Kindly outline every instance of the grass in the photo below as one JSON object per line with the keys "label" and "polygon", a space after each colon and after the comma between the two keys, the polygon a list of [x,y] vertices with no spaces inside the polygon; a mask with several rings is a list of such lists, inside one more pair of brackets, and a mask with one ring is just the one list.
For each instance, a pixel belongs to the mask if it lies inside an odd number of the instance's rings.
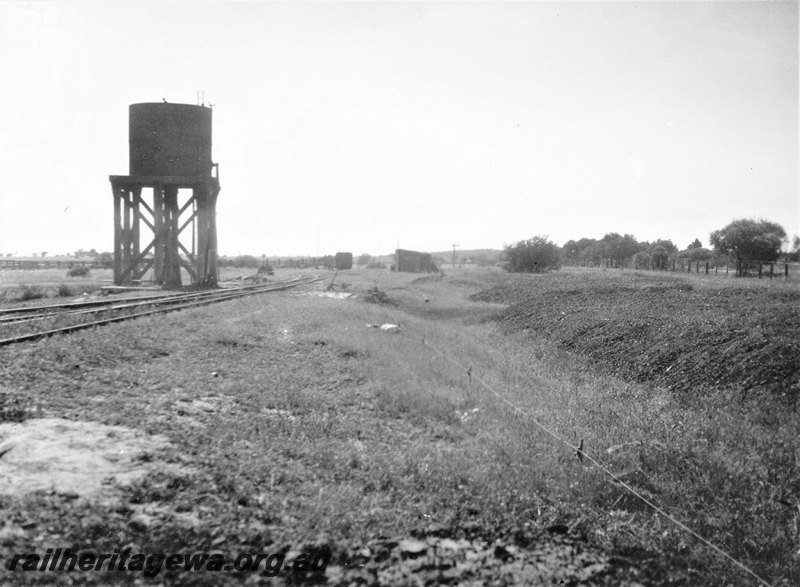
{"label": "grass", "polygon": [[112,270],[95,269],[87,276],[69,276],[67,271],[60,269],[41,269],[37,270],[6,270],[0,271],[0,302],[11,303],[46,298],[70,296],[96,292],[103,286],[111,283]]}
{"label": "grass", "polygon": [[[511,277],[494,271],[450,271],[444,280],[362,269],[339,276],[356,293],[376,286],[397,302],[397,306],[285,293],[267,295],[0,350],[0,377],[15,382],[14,394],[44,407],[45,414],[119,423],[168,436],[177,448],[174,456],[194,467],[194,478],[150,478],[130,491],[131,504],[156,502],[195,512],[200,502],[220,502],[204,516],[204,527],[180,532],[168,523],[141,537],[126,530],[92,538],[95,548],[112,550],[128,539],[134,543],[198,549],[224,535],[230,543],[272,549],[284,544],[359,544],[374,536],[401,536],[444,528],[455,536],[476,528],[487,537],[500,536],[523,524],[570,526],[596,545],[644,570],[635,578],[646,583],[748,584],[741,572],[635,500],[523,416],[514,413],[477,379],[575,445],[583,439],[585,450],[680,519],[774,582],[796,583],[800,578],[796,560],[798,511],[790,506],[799,486],[793,455],[799,429],[797,416],[761,400],[733,401],[722,393],[688,405],[655,386],[625,382],[600,373],[589,361],[525,334],[504,334],[486,319],[503,306],[468,300],[470,293]],[[400,323],[399,335],[368,328],[366,324]],[[613,279],[644,279],[648,276],[619,275]],[[192,409],[197,399],[212,409]]]}
{"label": "grass", "polygon": [[[20,270],[0,270],[0,302],[11,303],[43,298],[68,297],[85,293],[91,294],[98,292],[102,287],[113,284],[113,269],[93,269],[84,273],[85,267],[76,267],[72,270],[54,269]],[[254,275],[255,269],[222,267],[220,271],[220,280],[222,281]],[[188,284],[191,280],[184,270],[182,277],[184,284]],[[274,279],[281,279],[280,274]]]}
{"label": "grass", "polygon": [[[624,499],[620,490],[595,473],[582,467],[569,451],[553,442],[530,422],[496,412],[496,399],[483,390],[468,389],[463,366],[469,366],[505,397],[575,444],[584,439],[587,452],[601,457],[616,474],[626,475],[641,491],[741,559],[747,560],[769,577],[796,580],[797,567],[790,562],[797,539],[798,513],[784,497],[793,494],[799,482],[790,447],[799,430],[797,417],[763,397],[745,403],[721,393],[687,405],[662,390],[646,385],[635,385],[599,375],[588,362],[521,335],[510,340],[482,324],[464,324],[486,307],[465,305],[461,296],[443,292],[428,305],[409,293],[411,288],[388,288],[389,294],[404,301],[404,308],[413,314],[452,318],[462,314],[461,324],[450,325],[406,316],[389,315],[386,319],[404,321],[410,347],[391,338],[380,342],[392,346],[391,372],[382,371],[371,378],[388,382],[385,403],[398,406],[410,416],[441,414],[441,396],[449,400],[451,414],[481,398],[485,416],[474,421],[485,426],[499,417],[500,425],[483,429],[480,444],[494,450],[480,468],[486,474],[469,482],[472,490],[481,485],[491,488],[486,495],[498,495],[494,459],[507,463],[506,470],[514,470],[512,487],[548,486],[547,494],[562,506],[544,511],[553,521],[565,515],[609,547],[628,551],[644,546],[653,553],[664,553],[686,568],[706,567],[708,574],[692,578],[736,580],[736,571],[634,500]],[[421,336],[459,361],[458,368],[414,347]],[[418,288],[430,297],[436,296],[436,280],[421,280]],[[468,459],[474,471],[481,457],[472,451]],[[440,418],[441,423],[454,426],[454,419]],[[450,282],[472,282],[454,276]],[[757,288],[746,280],[740,287]],[[761,288],[774,288],[776,284],[762,284]],[[485,502],[480,511],[491,510]]]}
{"label": "grass", "polygon": [[45,297],[45,293],[42,287],[35,285],[24,285],[20,288],[18,300],[22,301],[26,301],[35,299],[39,299]]}

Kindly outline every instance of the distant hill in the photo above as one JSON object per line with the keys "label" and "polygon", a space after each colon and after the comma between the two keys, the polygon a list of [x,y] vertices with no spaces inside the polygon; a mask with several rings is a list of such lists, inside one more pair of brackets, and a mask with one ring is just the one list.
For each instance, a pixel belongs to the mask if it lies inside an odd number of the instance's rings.
{"label": "distant hill", "polygon": [[[463,250],[457,247],[456,252],[457,257],[462,256],[474,256],[478,255],[497,256],[501,255],[503,251],[498,249],[467,249]],[[444,251],[437,251],[429,252],[433,255],[448,255],[452,257],[452,249]]]}
{"label": "distant hill", "polygon": [[[467,249],[463,250],[456,248],[456,262],[470,262],[483,265],[494,265],[500,261],[503,251],[495,249]],[[452,263],[453,253],[452,249],[448,251],[432,252],[433,257],[447,264]]]}

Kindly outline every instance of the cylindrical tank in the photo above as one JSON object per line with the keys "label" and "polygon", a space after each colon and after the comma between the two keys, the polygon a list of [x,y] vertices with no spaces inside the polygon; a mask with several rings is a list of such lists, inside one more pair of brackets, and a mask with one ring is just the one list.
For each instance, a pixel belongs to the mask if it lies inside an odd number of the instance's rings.
{"label": "cylindrical tank", "polygon": [[183,104],[159,103],[141,103],[129,105],[129,116],[130,176],[187,176],[210,175],[212,167],[211,149],[212,127],[212,110],[208,107]]}

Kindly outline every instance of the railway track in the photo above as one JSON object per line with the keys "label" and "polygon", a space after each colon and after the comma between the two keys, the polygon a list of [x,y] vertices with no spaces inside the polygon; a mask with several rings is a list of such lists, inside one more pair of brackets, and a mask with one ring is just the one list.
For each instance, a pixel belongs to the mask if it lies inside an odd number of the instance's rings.
{"label": "railway track", "polygon": [[155,295],[113,300],[98,300],[15,308],[0,309],[0,346],[36,340],[50,336],[138,318],[211,304],[257,294],[283,290],[322,280],[325,276],[314,275],[310,276],[299,276],[289,280],[264,284],[185,293]]}

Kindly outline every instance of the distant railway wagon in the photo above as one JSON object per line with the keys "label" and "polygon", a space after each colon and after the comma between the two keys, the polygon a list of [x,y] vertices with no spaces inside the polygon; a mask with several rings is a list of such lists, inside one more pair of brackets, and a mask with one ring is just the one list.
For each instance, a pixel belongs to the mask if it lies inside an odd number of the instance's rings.
{"label": "distant railway wagon", "polygon": [[347,270],[352,269],[353,263],[353,254],[349,252],[337,252],[335,256],[335,268],[338,270]]}
{"label": "distant railway wagon", "polygon": [[424,272],[437,272],[438,269],[433,261],[431,254],[408,250],[397,249],[395,267],[396,271],[401,272],[411,272],[415,273]]}

